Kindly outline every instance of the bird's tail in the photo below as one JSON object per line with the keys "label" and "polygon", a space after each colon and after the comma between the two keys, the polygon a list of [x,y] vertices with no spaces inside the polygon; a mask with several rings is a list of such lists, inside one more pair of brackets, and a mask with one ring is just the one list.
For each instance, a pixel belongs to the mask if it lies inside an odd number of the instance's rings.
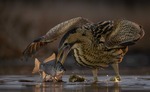
{"label": "bird's tail", "polygon": [[39,72],[41,62],[36,58],[35,59],[35,64],[34,68],[32,72],[33,74]]}

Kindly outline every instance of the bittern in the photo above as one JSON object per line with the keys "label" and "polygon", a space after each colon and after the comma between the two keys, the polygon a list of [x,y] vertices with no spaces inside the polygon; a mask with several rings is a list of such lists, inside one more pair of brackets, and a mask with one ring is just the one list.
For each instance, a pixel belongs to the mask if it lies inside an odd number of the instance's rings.
{"label": "bittern", "polygon": [[119,74],[119,70],[118,63],[120,63],[128,50],[128,46],[134,44],[140,39],[144,36],[144,32],[143,28],[139,25],[133,22],[126,20],[120,20],[108,21],[104,21],[97,23],[93,23],[86,19],[81,17],[77,17],[61,23],[57,25],[53,28],[49,30],[46,34],[38,39],[37,39],[30,44],[29,45],[24,52],[25,57],[26,56],[31,56],[41,47],[47,44],[52,42],[58,38],[63,35],[63,36],[60,42],[60,46],[58,49],[57,57],[57,61],[61,61],[62,65],[64,63],[66,58],[68,54],[72,49],[73,53],[73,57],[74,56],[77,63],[83,66],[85,66],[91,68],[93,73],[95,83],[98,79],[97,73],[99,68],[103,67],[107,67],[110,65],[112,66],[114,70],[116,75],[110,79],[112,80],[116,80],[116,79],[120,82],[121,78]]}

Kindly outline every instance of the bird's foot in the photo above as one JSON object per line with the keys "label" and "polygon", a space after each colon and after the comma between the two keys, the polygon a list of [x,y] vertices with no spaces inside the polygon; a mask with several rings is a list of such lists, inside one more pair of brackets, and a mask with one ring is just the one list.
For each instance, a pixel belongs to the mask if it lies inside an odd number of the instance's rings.
{"label": "bird's foot", "polygon": [[99,83],[98,82],[98,79],[96,82],[95,80],[90,83],[95,84]]}
{"label": "bird's foot", "polygon": [[94,84],[98,82],[98,78],[96,77],[94,77],[93,85]]}
{"label": "bird's foot", "polygon": [[118,82],[121,81],[121,77],[118,75],[116,76],[112,77],[111,76],[110,81]]}

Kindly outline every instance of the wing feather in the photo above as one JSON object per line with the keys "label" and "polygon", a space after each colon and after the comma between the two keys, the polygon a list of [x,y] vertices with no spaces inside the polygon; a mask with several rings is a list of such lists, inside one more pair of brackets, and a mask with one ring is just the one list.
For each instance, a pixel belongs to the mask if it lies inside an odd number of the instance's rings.
{"label": "wing feather", "polygon": [[110,34],[107,36],[105,44],[106,44],[106,46],[110,47],[118,45],[127,46],[131,45],[133,44],[144,36],[144,30],[137,24],[133,22],[126,20],[117,20],[119,21],[114,21],[114,26]]}
{"label": "wing feather", "polygon": [[90,21],[86,19],[81,17],[76,17],[78,18],[74,18],[67,21],[61,23],[57,25],[51,29],[43,36],[37,39],[30,43],[24,51],[23,54],[24,56],[29,57],[33,56],[38,50],[49,43],[53,42],[54,41],[71,29],[75,28],[76,27],[81,26],[87,23],[90,23]]}

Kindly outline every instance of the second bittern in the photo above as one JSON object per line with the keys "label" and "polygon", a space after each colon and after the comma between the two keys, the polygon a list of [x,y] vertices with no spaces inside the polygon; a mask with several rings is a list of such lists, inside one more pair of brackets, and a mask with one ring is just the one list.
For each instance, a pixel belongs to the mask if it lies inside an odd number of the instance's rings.
{"label": "second bittern", "polygon": [[38,39],[34,40],[31,44],[29,44],[23,54],[26,56],[31,56],[39,49],[48,43],[52,42],[63,35],[63,36],[60,42],[60,47],[58,48],[57,57],[57,61],[61,61],[62,65],[65,61],[68,54],[71,50],[73,51],[73,55],[75,58],[76,62],[83,66],[85,66],[91,68],[93,73],[94,79],[94,81],[98,81],[98,78],[97,73],[99,68],[103,67],[107,67],[110,65],[112,66],[116,74],[115,76],[110,79],[112,80],[116,80],[116,78],[119,82],[121,79],[119,74],[119,70],[118,63],[120,63],[128,50],[128,46],[135,44],[136,42],[144,36],[144,32],[143,28],[139,25],[133,22],[126,20],[125,20],[103,21],[98,23],[93,23],[86,19],[81,17],[77,17],[61,23],[57,25],[46,33],[47,34],[43,36]]}

